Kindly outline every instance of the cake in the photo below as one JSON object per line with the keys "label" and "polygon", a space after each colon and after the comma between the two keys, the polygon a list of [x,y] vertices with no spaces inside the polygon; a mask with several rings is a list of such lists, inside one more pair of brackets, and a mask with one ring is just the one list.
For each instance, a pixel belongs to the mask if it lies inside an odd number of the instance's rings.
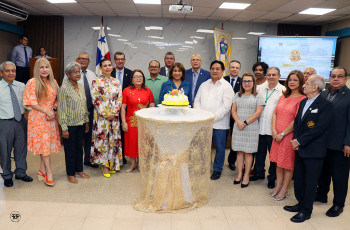
{"label": "cake", "polygon": [[189,101],[187,96],[185,95],[184,94],[183,90],[182,90],[175,89],[170,92],[164,95],[164,99],[162,102],[163,105],[174,106],[185,106],[189,105]]}

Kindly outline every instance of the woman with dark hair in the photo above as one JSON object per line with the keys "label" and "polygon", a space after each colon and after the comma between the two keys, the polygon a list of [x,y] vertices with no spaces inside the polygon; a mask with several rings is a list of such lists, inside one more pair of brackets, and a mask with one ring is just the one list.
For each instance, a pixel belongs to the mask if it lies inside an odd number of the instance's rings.
{"label": "woman with dark hair", "polygon": [[[256,152],[258,148],[259,130],[259,126],[258,119],[263,109],[263,105],[265,104],[264,100],[256,90],[256,82],[252,73],[244,73],[242,77],[242,83],[239,91],[234,98],[232,106],[232,116],[235,122],[232,134],[232,150],[237,152],[237,163],[238,173],[234,182],[234,184],[240,184],[242,181],[241,187],[244,188],[248,186],[251,167],[253,161],[253,157],[252,153]],[[243,175],[243,166],[245,167],[244,177]]]}
{"label": "woman with dark hair", "polygon": [[168,93],[174,89],[182,90],[184,93],[184,95],[188,96],[189,104],[190,105],[192,105],[192,91],[191,84],[187,81],[185,79],[185,70],[184,66],[180,63],[179,62],[175,62],[170,69],[169,74],[169,80],[165,82],[162,84],[159,96],[159,100],[160,104],[164,99],[164,95]]}
{"label": "woman with dark hair", "polygon": [[142,71],[137,69],[132,72],[131,77],[131,85],[123,90],[123,97],[121,110],[122,128],[124,132],[125,137],[124,146],[125,155],[130,157],[131,163],[129,167],[126,171],[126,173],[132,172],[138,165],[137,159],[139,155],[138,146],[138,128],[137,119],[135,115],[135,112],[141,109],[155,106],[154,101],[153,95],[150,89],[145,86],[145,77]]}
{"label": "woman with dark hair", "polygon": [[46,55],[47,50],[43,47],[40,47],[39,52],[40,55],[39,55],[34,58],[52,58],[50,56]]}
{"label": "woman with dark hair", "polygon": [[121,108],[122,94],[122,88],[118,79],[111,77],[111,75],[113,68],[111,61],[108,59],[102,59],[99,64],[102,75],[93,80],[91,88],[92,100],[94,107],[94,116],[92,132],[92,139],[91,154],[90,158],[92,163],[98,164],[102,165],[103,176],[109,178],[111,173],[115,173],[123,163],[122,158],[122,147],[120,129],[119,113]]}
{"label": "woman with dark hair", "polygon": [[291,142],[293,135],[294,120],[297,113],[300,102],[305,98],[302,87],[304,83],[304,78],[303,73],[297,70],[295,70],[290,72],[284,84],[286,88],[274,111],[272,119],[272,134],[273,140],[270,155],[270,161],[277,164],[276,172],[277,176],[277,184],[274,190],[268,195],[276,201],[284,200],[288,191],[288,188],[293,176],[295,152],[292,147]]}
{"label": "woman with dark hair", "polygon": [[257,62],[253,65],[252,69],[254,73],[256,80],[256,85],[260,85],[266,81],[267,68],[268,70],[269,66],[264,62]]}

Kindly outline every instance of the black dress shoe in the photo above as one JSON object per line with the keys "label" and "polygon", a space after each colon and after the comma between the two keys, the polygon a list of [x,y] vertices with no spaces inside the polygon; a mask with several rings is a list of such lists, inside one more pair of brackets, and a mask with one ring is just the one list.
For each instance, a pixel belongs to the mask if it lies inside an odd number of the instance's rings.
{"label": "black dress shoe", "polygon": [[327,216],[330,217],[336,217],[340,215],[343,211],[343,207],[342,207],[338,205],[333,205],[326,213]]}
{"label": "black dress shoe", "polygon": [[234,171],[236,168],[235,164],[233,164],[229,163],[228,166],[230,169],[230,170]]}
{"label": "black dress shoe", "polygon": [[290,206],[284,206],[283,209],[289,212],[300,212],[301,209],[299,205],[297,204],[298,205]]}
{"label": "black dress shoe", "polygon": [[4,186],[8,187],[12,187],[13,185],[13,180],[11,179],[4,179]]}
{"label": "black dress shoe", "polygon": [[214,171],[211,176],[210,179],[212,180],[216,180],[220,178],[221,174],[221,172],[215,171]]}
{"label": "black dress shoe", "polygon": [[310,219],[311,215],[309,214],[304,213],[306,212],[300,212],[298,213],[290,219],[292,222],[297,223],[301,223],[305,221],[306,220]]}
{"label": "black dress shoe", "polygon": [[241,180],[239,181],[234,180],[233,183],[235,185],[242,183],[241,182]]}
{"label": "black dress shoe", "polygon": [[269,180],[267,186],[270,190],[271,189],[275,188],[275,181],[273,180]]}
{"label": "black dress shoe", "polygon": [[327,198],[321,198],[320,196],[316,196],[315,200],[313,200],[321,203],[327,203]]}
{"label": "black dress shoe", "polygon": [[245,184],[241,183],[241,188],[245,188],[249,186],[249,182],[248,184]]}
{"label": "black dress shoe", "polygon": [[15,179],[17,180],[21,180],[27,182],[32,182],[33,180],[30,176],[26,175],[22,177],[18,177],[16,174]]}
{"label": "black dress shoe", "polygon": [[88,163],[84,163],[84,165],[89,166],[93,168],[97,168],[100,166],[97,164],[91,164],[90,162]]}
{"label": "black dress shoe", "polygon": [[256,175],[252,176],[251,176],[249,180],[251,181],[264,180],[265,178],[265,176],[261,176]]}

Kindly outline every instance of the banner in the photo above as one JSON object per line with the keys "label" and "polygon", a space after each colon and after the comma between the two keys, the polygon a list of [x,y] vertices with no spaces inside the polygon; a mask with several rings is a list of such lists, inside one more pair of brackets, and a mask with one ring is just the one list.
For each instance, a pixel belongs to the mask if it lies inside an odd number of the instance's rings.
{"label": "banner", "polygon": [[97,50],[96,59],[96,68],[95,72],[97,76],[101,76],[101,72],[99,66],[100,61],[105,58],[110,59],[110,55],[106,38],[104,31],[103,21],[103,17],[102,16],[98,40]]}
{"label": "banner", "polygon": [[229,66],[228,66],[231,60],[231,56],[232,40],[233,33],[231,32],[225,31],[215,28],[214,29],[214,43],[215,47],[216,59],[221,61],[224,63],[225,67],[225,71],[224,75],[228,75],[229,73]]}

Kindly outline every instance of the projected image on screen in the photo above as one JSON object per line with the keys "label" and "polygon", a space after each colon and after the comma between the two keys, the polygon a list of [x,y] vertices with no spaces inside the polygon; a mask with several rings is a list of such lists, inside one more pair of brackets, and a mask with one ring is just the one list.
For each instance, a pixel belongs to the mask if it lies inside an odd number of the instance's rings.
{"label": "projected image on screen", "polygon": [[280,68],[281,72],[281,79],[285,79],[292,70],[299,70],[303,72],[307,67],[312,67],[317,70],[317,74],[323,76],[328,81],[330,72],[334,65],[337,37],[259,37],[259,44],[258,61],[266,62],[270,66],[276,66]]}

